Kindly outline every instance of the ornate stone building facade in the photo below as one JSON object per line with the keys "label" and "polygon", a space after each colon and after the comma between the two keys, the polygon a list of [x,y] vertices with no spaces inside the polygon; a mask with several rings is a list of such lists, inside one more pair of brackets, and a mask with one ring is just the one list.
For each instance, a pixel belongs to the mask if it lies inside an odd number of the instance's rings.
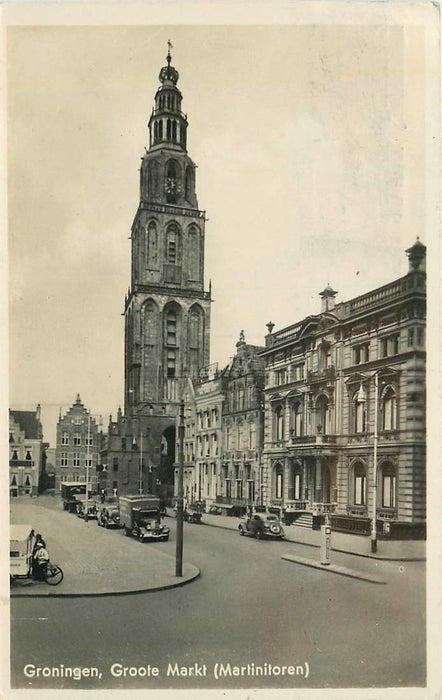
{"label": "ornate stone building facade", "polygon": [[423,532],[425,520],[425,329],[426,301],[425,246],[418,241],[408,250],[409,270],[404,277],[347,302],[335,304],[336,293],[329,286],[321,293],[322,309],[320,314],[308,317],[289,327],[273,333],[273,324],[269,324],[265,351],[261,354],[266,364],[264,460],[265,464],[265,499],[267,504],[290,509],[304,518],[320,510],[331,510],[335,529],[368,533],[375,499],[379,531],[404,536]]}
{"label": "ornate stone building facade", "polygon": [[240,339],[236,345],[237,351],[225,373],[226,381],[226,400],[223,415],[223,438],[219,496],[217,500],[220,503],[241,506],[263,504],[263,467],[261,458],[263,430],[263,410],[264,362],[259,353],[263,348],[245,342],[244,332],[241,330]]}
{"label": "ornate stone building facade", "polygon": [[[262,502],[263,467],[261,461],[261,452],[263,429],[263,408],[264,362],[259,356],[262,347],[247,344],[242,330],[236,347],[237,352],[228,365],[219,372],[217,364],[201,370],[199,382],[194,383],[190,379],[184,391],[184,469],[183,474],[184,494],[188,501],[204,500],[206,504],[217,503],[227,512],[236,506],[244,508]],[[175,485],[179,475],[175,469]]]}

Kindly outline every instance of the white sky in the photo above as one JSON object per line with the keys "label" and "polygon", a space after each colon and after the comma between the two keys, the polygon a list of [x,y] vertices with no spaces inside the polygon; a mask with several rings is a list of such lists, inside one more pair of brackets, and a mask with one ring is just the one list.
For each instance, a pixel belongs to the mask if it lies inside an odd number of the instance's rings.
{"label": "white sky", "polygon": [[211,362],[227,363],[242,328],[250,343],[264,344],[265,324],[272,319],[277,330],[321,309],[318,294],[329,282],[339,293],[337,301],[352,298],[407,273],[405,250],[419,237],[428,245],[425,154],[429,139],[426,112],[428,69],[421,30],[386,24],[368,26],[323,24],[248,26],[9,27],[7,51],[8,109],[10,407],[31,409],[41,402],[45,439],[53,443],[59,408],[68,409],[78,392],[92,413],[113,414],[123,399],[123,302],[130,280],[130,228],[138,203],[138,170],[144,147],[148,145],[147,124],[170,37],[174,46],[172,53],[189,122],[188,150],[196,164],[199,207],[206,210],[206,290],[211,277],[214,302],[212,309]]}

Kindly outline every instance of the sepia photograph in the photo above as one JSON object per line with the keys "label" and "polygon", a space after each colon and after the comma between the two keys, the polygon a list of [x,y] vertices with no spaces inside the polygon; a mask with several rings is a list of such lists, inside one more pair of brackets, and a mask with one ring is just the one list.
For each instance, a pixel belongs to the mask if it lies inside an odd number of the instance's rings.
{"label": "sepia photograph", "polygon": [[9,532],[9,586],[2,609],[3,697],[31,697],[34,691],[122,695],[130,691],[204,697],[275,698],[326,697],[341,688],[347,697],[437,698],[442,686],[437,659],[440,649],[441,489],[436,435],[440,432],[440,16],[435,3],[362,3],[171,4],[5,3],[3,18],[4,109],[7,211],[4,256],[6,414],[10,428],[1,432],[10,470],[4,473],[4,532]]}

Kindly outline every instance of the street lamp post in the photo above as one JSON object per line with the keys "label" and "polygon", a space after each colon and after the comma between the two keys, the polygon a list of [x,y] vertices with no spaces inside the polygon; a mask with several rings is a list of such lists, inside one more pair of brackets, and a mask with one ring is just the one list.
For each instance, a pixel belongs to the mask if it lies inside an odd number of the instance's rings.
{"label": "street lamp post", "polygon": [[140,451],[139,472],[139,494],[142,495],[143,493],[143,478],[142,474],[143,468],[143,438],[141,430],[140,433]]}
{"label": "street lamp post", "polygon": [[[85,510],[84,521],[88,523],[88,513],[89,491],[89,471],[90,453],[91,431],[91,414],[88,413],[87,433],[86,466],[86,487]],[[99,425],[102,425],[102,416],[98,416],[99,420]]]}
{"label": "street lamp post", "polygon": [[[377,553],[377,473],[378,451],[378,394],[378,372],[376,371],[373,376],[375,392],[374,409],[373,462],[373,474],[372,497],[371,537],[371,553]],[[357,397],[357,403],[366,404],[366,395],[362,385],[361,384]]]}
{"label": "street lamp post", "polygon": [[374,434],[373,457],[373,489],[372,518],[371,541],[371,553],[377,553],[377,462],[378,440],[378,374],[376,371],[374,375],[375,397],[375,404],[374,409],[375,413],[374,420]]}
{"label": "street lamp post", "polygon": [[179,425],[178,429],[179,445],[178,476],[177,510],[177,523],[176,546],[176,577],[182,577],[183,573],[182,569],[183,563],[183,501],[184,497],[183,488],[184,445],[184,399],[181,400],[180,406]]}
{"label": "street lamp post", "polygon": [[86,462],[86,492],[85,507],[85,511],[84,518],[85,522],[88,522],[88,509],[89,487],[89,471],[90,449],[90,421],[91,417],[88,413],[87,434],[87,439]]}

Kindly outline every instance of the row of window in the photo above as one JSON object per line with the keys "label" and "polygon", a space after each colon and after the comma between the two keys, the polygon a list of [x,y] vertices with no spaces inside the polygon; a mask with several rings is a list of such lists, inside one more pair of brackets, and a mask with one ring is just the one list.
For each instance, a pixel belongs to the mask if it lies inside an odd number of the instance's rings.
{"label": "row of window", "polygon": [[[10,458],[12,461],[17,460],[19,459],[17,450],[13,450],[12,449]],[[32,461],[32,455],[31,450],[27,449],[26,452],[25,460]]]}
{"label": "row of window", "polygon": [[[398,409],[396,392],[393,387],[389,386],[383,390],[379,406],[380,413],[378,423],[378,428],[383,431],[390,431],[397,430]],[[358,390],[353,396],[350,415],[350,431],[356,433],[364,433],[368,430],[366,401],[362,399]],[[330,431],[330,421],[329,400],[324,396],[320,396],[317,402],[313,414],[313,425],[316,418],[316,433],[327,435]],[[289,426],[290,436],[301,436],[305,434],[304,427],[303,404],[300,400],[291,404],[289,418]],[[285,429],[285,410],[283,404],[276,404],[273,409],[273,439],[279,441],[284,440],[286,436]]]}
{"label": "row of window", "polygon": [[93,435],[82,434],[81,432],[76,432],[72,435],[67,431],[63,431],[61,435],[61,444],[66,446],[72,444],[75,446],[82,446],[80,445],[89,446],[93,446]]}
{"label": "row of window", "polygon": [[170,142],[179,143],[185,147],[186,141],[186,125],[181,121],[181,129],[179,120],[169,118],[165,119],[157,118],[154,123],[153,136],[153,145],[165,139]]}
{"label": "row of window", "polygon": [[66,467],[71,466],[76,467],[87,466],[92,467],[92,457],[87,457],[83,454],[78,452],[76,453],[70,453],[62,452],[60,459],[60,467]]}
{"label": "row of window", "polygon": [[218,424],[219,413],[217,408],[203,411],[197,411],[197,425],[199,429],[214,427]]}
{"label": "row of window", "polygon": [[163,109],[167,108],[168,109],[179,110],[180,108],[179,98],[178,95],[169,94],[165,94],[161,93],[158,98],[158,108]]}
{"label": "row of window", "polygon": [[257,428],[254,422],[250,423],[237,424],[234,428],[227,426],[225,430],[225,446],[226,450],[237,449],[237,450],[246,449],[256,449],[256,434]]}
{"label": "row of window", "polygon": [[[380,469],[378,477],[379,481],[380,493],[378,505],[387,508],[396,508],[397,498],[397,482],[396,471],[394,467],[391,463],[385,463]],[[368,505],[367,478],[366,470],[364,464],[358,462],[354,467],[352,471],[352,480],[350,486],[350,492],[349,501],[355,506],[365,507]],[[293,469],[289,471],[288,494],[288,500],[302,500],[303,495],[308,496],[303,491],[302,474],[300,470]],[[284,472],[282,467],[277,467],[274,472],[273,492],[276,499],[284,499]]]}
{"label": "row of window", "polygon": [[[273,386],[281,386],[294,381],[305,378],[305,365],[303,363],[274,370],[273,381]],[[379,357],[384,358],[396,355],[400,352],[400,335],[397,333],[379,339]],[[370,354],[370,342],[365,342],[352,347],[353,356],[352,361],[356,365],[368,362],[371,359]],[[408,347],[416,345],[421,346],[424,344],[424,327],[417,327],[408,329],[407,341]],[[323,370],[331,366],[331,351],[329,346],[318,348],[318,369]]]}
{"label": "row of window", "polygon": [[234,390],[229,392],[228,399],[228,410],[232,412],[246,410],[254,406],[255,406],[257,398],[257,390],[255,386],[248,386],[247,388],[239,387]]}

